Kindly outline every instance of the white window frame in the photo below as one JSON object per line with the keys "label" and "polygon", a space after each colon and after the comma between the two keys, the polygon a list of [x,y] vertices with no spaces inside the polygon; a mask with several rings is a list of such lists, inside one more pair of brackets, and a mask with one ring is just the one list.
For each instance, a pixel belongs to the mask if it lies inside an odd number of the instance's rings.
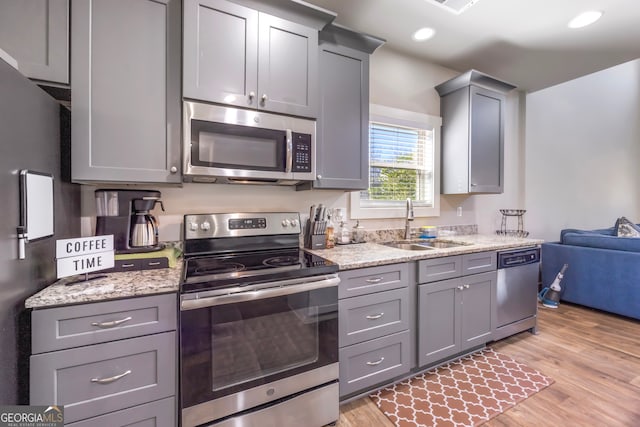
{"label": "white window frame", "polygon": [[[442,118],[435,116],[374,104],[370,104],[370,121],[374,121],[388,124],[428,130],[433,132],[434,155],[433,164],[433,181],[434,185],[433,200],[433,207],[414,206],[414,217],[432,217],[440,215],[440,166],[441,132]],[[406,214],[406,207],[360,207],[360,191],[350,193],[350,218],[357,219],[404,218]]]}

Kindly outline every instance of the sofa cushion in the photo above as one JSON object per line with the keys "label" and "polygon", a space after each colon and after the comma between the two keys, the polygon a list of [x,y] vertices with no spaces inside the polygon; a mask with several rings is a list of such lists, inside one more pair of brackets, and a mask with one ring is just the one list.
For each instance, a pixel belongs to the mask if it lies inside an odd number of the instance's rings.
{"label": "sofa cushion", "polygon": [[614,227],[616,230],[616,236],[623,237],[637,238],[640,237],[640,227],[630,221],[625,217],[619,217]]}
{"label": "sofa cushion", "polygon": [[562,243],[568,245],[617,250],[632,252],[640,252],[640,238],[624,237],[620,237],[609,235],[605,235],[592,232],[591,233],[567,232],[562,235]]}

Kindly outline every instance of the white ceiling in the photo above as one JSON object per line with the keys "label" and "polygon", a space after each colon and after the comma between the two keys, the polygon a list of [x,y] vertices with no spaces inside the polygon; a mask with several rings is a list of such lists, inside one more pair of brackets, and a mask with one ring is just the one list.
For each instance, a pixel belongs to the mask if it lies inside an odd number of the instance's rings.
{"label": "white ceiling", "polygon": [[[481,0],[461,14],[456,15],[439,6],[423,0],[306,0],[311,3],[338,13],[337,23],[387,40],[386,46],[461,72],[472,68],[515,84],[520,90],[534,91],[613,66],[640,57],[640,0]],[[567,28],[567,22],[581,12],[592,9],[604,11],[603,17],[593,25],[575,30]],[[425,26],[436,29],[435,38],[419,43],[411,41],[413,31]]]}

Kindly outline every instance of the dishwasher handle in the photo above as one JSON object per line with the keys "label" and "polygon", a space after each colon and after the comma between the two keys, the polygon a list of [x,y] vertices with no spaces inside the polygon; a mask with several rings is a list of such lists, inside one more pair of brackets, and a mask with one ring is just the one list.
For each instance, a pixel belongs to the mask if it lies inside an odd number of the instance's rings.
{"label": "dishwasher handle", "polygon": [[531,249],[502,252],[498,252],[498,269],[502,269],[516,267],[540,262],[540,248],[529,248]]}

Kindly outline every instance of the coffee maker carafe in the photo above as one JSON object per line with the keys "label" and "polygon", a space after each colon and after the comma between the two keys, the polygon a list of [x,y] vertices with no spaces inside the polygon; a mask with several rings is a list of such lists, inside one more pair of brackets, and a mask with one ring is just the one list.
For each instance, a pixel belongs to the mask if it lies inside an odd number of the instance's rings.
{"label": "coffee maker carafe", "polygon": [[115,253],[133,253],[157,251],[163,249],[164,245],[158,242],[158,222],[150,212],[158,202],[164,212],[164,210],[159,191],[149,190],[116,190],[106,189],[95,191],[97,213],[96,222],[96,235],[114,234]]}

